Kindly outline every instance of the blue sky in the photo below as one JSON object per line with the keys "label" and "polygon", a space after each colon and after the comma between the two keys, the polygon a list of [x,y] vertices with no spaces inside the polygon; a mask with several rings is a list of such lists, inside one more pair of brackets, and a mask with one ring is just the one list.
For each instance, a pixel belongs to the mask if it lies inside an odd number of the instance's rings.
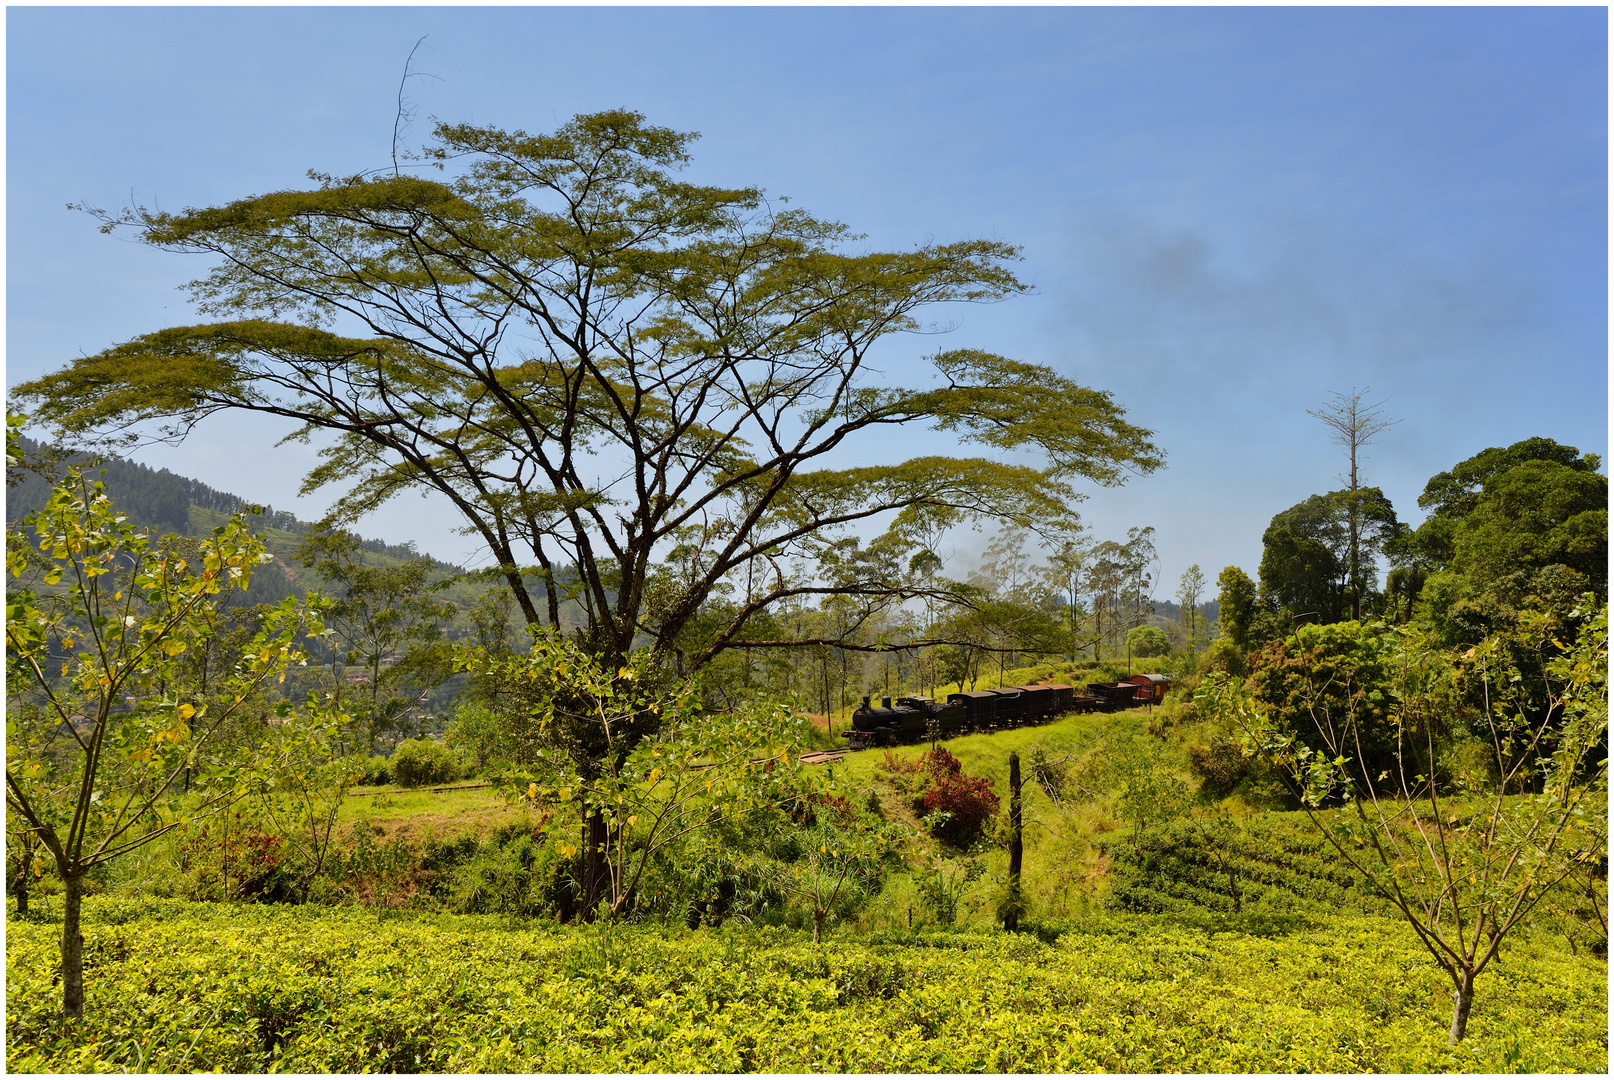
{"label": "blue sky", "polygon": [[[702,132],[691,173],[699,181],[765,187],[890,247],[984,235],[1024,245],[1023,276],[1036,291],[992,307],[963,309],[947,342],[1044,363],[1113,393],[1169,454],[1167,469],[1118,489],[1094,489],[1082,512],[1100,539],[1155,526],[1166,598],[1186,565],[1257,567],[1261,533],[1274,513],[1337,484],[1345,459],[1308,413],[1332,391],[1367,386],[1400,422],[1371,446],[1364,470],[1412,523],[1427,477],[1484,448],[1539,434],[1607,455],[1607,18],[1605,9],[1018,9],[12,8],[7,11],[7,384],[161,326],[197,321],[180,290],[205,264],[109,238],[64,204],[197,206],[305,183],[306,169],[349,174],[387,161],[403,58],[424,34],[408,96],[419,108],[409,141],[424,140],[432,117],[544,130],[581,111],[628,106],[667,126]],[[264,420],[214,421],[179,449],[150,448],[135,457],[313,518],[325,503],[294,497],[313,450],[269,447],[282,432]],[[379,512],[360,529],[458,561],[472,550],[436,504],[405,499]],[[923,337],[891,354],[896,366],[937,346]],[[958,537],[961,564],[982,539]]]}

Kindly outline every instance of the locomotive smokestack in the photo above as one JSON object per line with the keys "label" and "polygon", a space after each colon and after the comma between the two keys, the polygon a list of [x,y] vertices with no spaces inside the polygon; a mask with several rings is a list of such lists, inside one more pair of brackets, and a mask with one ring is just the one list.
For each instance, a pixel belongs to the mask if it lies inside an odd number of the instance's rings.
{"label": "locomotive smokestack", "polygon": [[870,707],[870,695],[865,695],[862,699],[862,704],[865,709]]}

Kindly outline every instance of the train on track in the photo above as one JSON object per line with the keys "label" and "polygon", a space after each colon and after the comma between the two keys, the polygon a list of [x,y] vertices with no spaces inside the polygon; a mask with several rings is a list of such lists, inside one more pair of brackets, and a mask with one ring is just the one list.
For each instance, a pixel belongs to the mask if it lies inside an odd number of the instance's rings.
{"label": "train on track", "polygon": [[943,703],[921,695],[882,699],[879,706],[872,705],[868,695],[853,713],[851,727],[843,733],[850,749],[901,744],[1042,723],[1068,712],[1111,711],[1160,701],[1171,684],[1162,675],[1148,674],[1115,683],[1090,683],[1082,694],[1066,684],[1019,686],[951,693]]}

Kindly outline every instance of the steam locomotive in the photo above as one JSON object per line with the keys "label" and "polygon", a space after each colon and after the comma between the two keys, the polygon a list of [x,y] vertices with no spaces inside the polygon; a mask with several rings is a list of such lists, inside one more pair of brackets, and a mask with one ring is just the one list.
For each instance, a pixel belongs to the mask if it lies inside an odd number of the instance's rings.
{"label": "steam locomotive", "polygon": [[1078,694],[1071,686],[1062,684],[1012,687],[951,693],[944,704],[923,695],[881,699],[880,706],[872,706],[868,695],[852,715],[852,727],[843,733],[850,749],[918,742],[928,738],[947,739],[962,734],[1042,723],[1069,711],[1113,710],[1160,700],[1169,683],[1160,675],[1140,675],[1116,684],[1089,684],[1086,693]]}

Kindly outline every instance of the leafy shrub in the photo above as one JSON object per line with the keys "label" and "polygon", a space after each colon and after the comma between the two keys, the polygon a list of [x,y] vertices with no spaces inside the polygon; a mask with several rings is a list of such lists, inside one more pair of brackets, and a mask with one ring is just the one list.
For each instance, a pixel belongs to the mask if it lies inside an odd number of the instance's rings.
{"label": "leafy shrub", "polygon": [[290,876],[285,865],[284,837],[267,832],[237,812],[231,817],[213,819],[194,831],[186,830],[175,844],[184,895],[194,900],[247,899],[284,900],[290,896]]}
{"label": "leafy shrub", "polygon": [[1200,659],[1199,668],[1201,673],[1219,671],[1238,676],[1244,676],[1248,671],[1248,662],[1246,654],[1230,637],[1223,635],[1215,639]]}
{"label": "leafy shrub", "polygon": [[449,889],[449,900],[453,910],[467,914],[493,914],[528,917],[553,914],[558,906],[555,895],[559,877],[568,872],[556,851],[525,828],[500,829],[465,861],[455,868]]}
{"label": "leafy shrub", "polygon": [[1245,758],[1238,742],[1225,736],[1216,736],[1206,745],[1188,746],[1190,769],[1199,780],[1201,793],[1209,797],[1219,799],[1228,795],[1241,783],[1249,771],[1249,759]]}
{"label": "leafy shrub", "polygon": [[951,926],[956,922],[964,892],[970,884],[979,878],[984,871],[984,865],[976,860],[970,860],[961,868],[950,870],[938,867],[923,871],[915,877],[915,890],[924,910],[940,925]]}
{"label": "leafy shrub", "polygon": [[459,778],[461,772],[459,763],[451,751],[443,744],[430,740],[404,740],[393,752],[389,764],[395,782],[406,787],[448,783]]}
{"label": "leafy shrub", "polygon": [[1250,682],[1260,703],[1270,709],[1275,725],[1292,732],[1314,752],[1323,753],[1328,749],[1324,731],[1337,731],[1357,751],[1349,767],[1359,780],[1386,770],[1396,776],[1405,764],[1410,773],[1427,772],[1427,766],[1418,762],[1415,755],[1425,742],[1423,731],[1401,731],[1392,715],[1390,657],[1397,641],[1393,630],[1383,625],[1345,622],[1326,625],[1304,624],[1290,636],[1270,643],[1251,656]]}
{"label": "leafy shrub", "polygon": [[387,759],[379,756],[366,758],[362,757],[354,757],[354,782],[359,785],[368,786],[380,786],[392,783],[392,774]]}
{"label": "leafy shrub", "polygon": [[473,770],[479,772],[493,765],[502,763],[509,755],[509,749],[505,744],[507,727],[496,713],[484,706],[476,704],[462,704],[456,711],[454,721],[444,734],[448,746],[470,764]]}
{"label": "leafy shrub", "polygon": [[790,817],[797,825],[814,826],[822,816],[826,821],[842,825],[851,823],[856,815],[851,802],[844,796],[822,791],[812,793],[798,801]]}

